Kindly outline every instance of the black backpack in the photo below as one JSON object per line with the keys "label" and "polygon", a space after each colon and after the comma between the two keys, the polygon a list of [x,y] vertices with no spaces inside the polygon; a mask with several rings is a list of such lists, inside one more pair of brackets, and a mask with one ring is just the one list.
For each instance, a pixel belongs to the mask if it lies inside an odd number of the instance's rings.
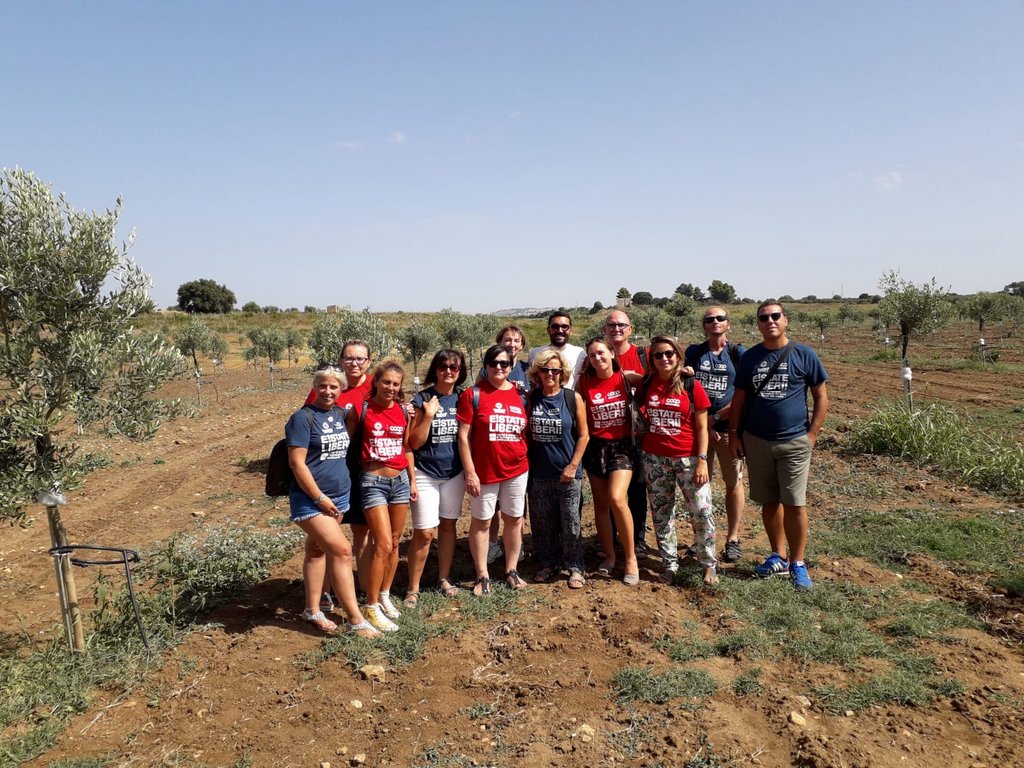
{"label": "black backpack", "polygon": [[[272,497],[279,497],[288,495],[293,475],[289,462],[287,441],[283,437],[272,446],[268,461],[265,482],[265,495]],[[307,413],[310,429],[313,423],[313,413],[308,407],[303,406],[302,410]]]}

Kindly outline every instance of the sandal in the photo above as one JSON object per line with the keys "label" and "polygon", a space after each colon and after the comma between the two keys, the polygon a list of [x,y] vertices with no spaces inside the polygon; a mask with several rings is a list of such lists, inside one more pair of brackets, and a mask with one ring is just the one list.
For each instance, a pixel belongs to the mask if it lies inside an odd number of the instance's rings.
{"label": "sandal", "polygon": [[302,620],[311,623],[321,631],[327,634],[335,634],[338,628],[336,624],[325,616],[322,611],[311,612],[307,607],[302,614]]}
{"label": "sandal", "polygon": [[403,601],[404,606],[411,609],[417,607],[419,598],[419,591],[408,591]]}
{"label": "sandal", "polygon": [[586,582],[583,573],[577,570],[572,570],[568,580],[568,587],[571,589],[582,589]]}
{"label": "sandal", "polygon": [[546,583],[551,580],[555,573],[555,569],[550,567],[543,567],[535,573],[535,582],[542,583]]}
{"label": "sandal", "polygon": [[[491,595],[491,585],[489,577],[485,576],[477,578],[474,583],[473,592],[474,596],[481,597]],[[479,591],[476,589],[479,587]]]}
{"label": "sandal", "polygon": [[527,582],[521,577],[515,569],[513,569],[506,572],[505,577],[507,586],[511,589],[515,590],[519,590],[523,589],[527,586]]}
{"label": "sandal", "polygon": [[603,562],[598,566],[597,571],[598,576],[605,578],[610,578],[615,565],[614,561],[610,562]]}
{"label": "sandal", "polygon": [[447,598],[453,598],[459,593],[459,587],[455,586],[446,578],[441,578],[439,581],[439,588],[442,595]]}
{"label": "sandal", "polygon": [[659,576],[659,580],[664,584],[669,585],[674,585],[677,574],[677,569],[671,568],[665,568]]}
{"label": "sandal", "polygon": [[638,585],[640,580],[639,573],[625,573],[622,581],[624,585],[629,586],[634,586]]}
{"label": "sandal", "polygon": [[364,639],[374,639],[380,636],[380,633],[374,628],[370,622],[365,620],[358,624],[345,623],[345,630],[346,634],[354,634]]}

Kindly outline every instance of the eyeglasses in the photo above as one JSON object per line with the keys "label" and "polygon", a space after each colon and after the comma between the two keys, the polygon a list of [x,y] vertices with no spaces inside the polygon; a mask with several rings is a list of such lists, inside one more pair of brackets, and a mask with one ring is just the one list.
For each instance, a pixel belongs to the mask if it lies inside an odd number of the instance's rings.
{"label": "eyeglasses", "polygon": [[561,374],[563,369],[556,367],[540,367],[539,371],[544,374],[554,375],[555,374]]}
{"label": "eyeglasses", "polygon": [[319,364],[314,371],[319,372],[326,372],[334,374],[339,374],[341,373],[340,369],[335,366],[331,364]]}
{"label": "eyeglasses", "polygon": [[548,326],[550,330],[562,330],[562,331],[571,329],[571,324],[559,324],[553,323]]}
{"label": "eyeglasses", "polygon": [[671,360],[675,358],[675,351],[671,350],[665,350],[663,351],[653,352],[652,357],[657,360],[663,360],[661,359]]}
{"label": "eyeglasses", "polygon": [[770,320],[777,321],[783,316],[783,312],[778,312],[767,313],[758,315],[758,321],[763,322],[767,322]]}
{"label": "eyeglasses", "polygon": [[624,329],[630,327],[630,323],[612,322],[607,322],[605,325],[606,328],[611,329]]}
{"label": "eyeglasses", "polygon": [[495,367],[503,369],[509,368],[512,364],[509,360],[495,360],[487,363],[487,367]]}
{"label": "eyeglasses", "polygon": [[728,317],[724,315],[717,315],[713,316],[710,316],[703,318],[703,324],[709,324],[715,322],[726,322],[728,319]]}
{"label": "eyeglasses", "polygon": [[350,356],[342,358],[342,361],[346,363],[355,364],[361,365],[366,363],[369,358],[365,357],[358,357]]}
{"label": "eyeglasses", "polygon": [[440,370],[457,372],[461,370],[461,365],[457,363],[441,363],[437,365],[436,370]]}

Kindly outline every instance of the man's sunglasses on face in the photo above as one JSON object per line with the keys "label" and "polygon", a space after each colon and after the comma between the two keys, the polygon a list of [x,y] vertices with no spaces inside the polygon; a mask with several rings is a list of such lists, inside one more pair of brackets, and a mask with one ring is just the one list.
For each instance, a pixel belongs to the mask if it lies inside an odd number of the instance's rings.
{"label": "man's sunglasses on face", "polygon": [[778,322],[777,321],[783,316],[783,312],[778,312],[767,313],[758,315],[758,320],[761,322],[767,322],[770,320]]}
{"label": "man's sunglasses on face", "polygon": [[728,317],[724,315],[717,315],[713,316],[710,316],[703,318],[703,324],[710,324],[714,322],[726,322],[728,319]]}

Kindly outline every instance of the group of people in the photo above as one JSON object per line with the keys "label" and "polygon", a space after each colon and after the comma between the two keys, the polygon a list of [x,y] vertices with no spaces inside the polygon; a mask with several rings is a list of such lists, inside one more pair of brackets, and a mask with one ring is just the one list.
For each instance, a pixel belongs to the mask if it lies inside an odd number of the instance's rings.
{"label": "group of people", "polygon": [[[504,326],[483,355],[483,369],[472,379],[461,350],[443,349],[434,354],[421,391],[405,403],[403,366],[387,359],[369,374],[370,348],[362,341],[346,342],[338,367],[317,370],[308,402],[287,421],[286,438],[294,479],[289,496],[291,517],[307,534],[303,571],[306,601],[303,618],[329,634],[339,628],[325,613],[337,600],[346,616],[346,630],[366,638],[397,629],[402,611],[416,607],[432,540],[437,539],[439,590],[449,598],[461,589],[452,578],[457,523],[468,493],[470,514],[468,543],[475,573],[473,595],[489,595],[494,523],[500,518],[504,582],[512,590],[527,586],[519,571],[525,514],[529,513],[538,583],[566,577],[569,589],[586,585],[582,536],[582,477],[589,477],[601,556],[597,574],[608,579],[620,569],[624,585],[639,584],[638,554],[646,553],[647,512],[651,514],[664,582],[673,583],[680,565],[676,510],[686,506],[694,535],[686,554],[701,564],[704,585],[717,584],[719,556],[710,481],[716,458],[725,484],[727,534],[721,560],[731,563],[741,560],[740,527],[744,501],[744,464],[753,500],[759,502],[772,553],[753,570],[758,577],[788,574],[796,590],[812,589],[804,560],[807,532],[806,490],[811,454],[828,410],[827,373],[812,348],[788,339],[785,307],[771,299],[757,309],[762,342],[749,350],[728,340],[729,316],[725,307],[708,306],[701,322],[707,340],[683,349],[675,338],[658,334],[645,349],[631,343],[632,324],[624,311],[611,311],[600,335],[582,347],[572,344],[572,319],[559,311],[547,321],[548,344],[530,349],[526,363],[517,359],[527,340],[518,326]],[[408,552],[408,583],[401,607],[390,596],[398,564],[398,545],[411,507],[413,533]],[[357,602],[353,560],[367,601],[363,610]],[[338,523],[352,525],[351,546]]]}

